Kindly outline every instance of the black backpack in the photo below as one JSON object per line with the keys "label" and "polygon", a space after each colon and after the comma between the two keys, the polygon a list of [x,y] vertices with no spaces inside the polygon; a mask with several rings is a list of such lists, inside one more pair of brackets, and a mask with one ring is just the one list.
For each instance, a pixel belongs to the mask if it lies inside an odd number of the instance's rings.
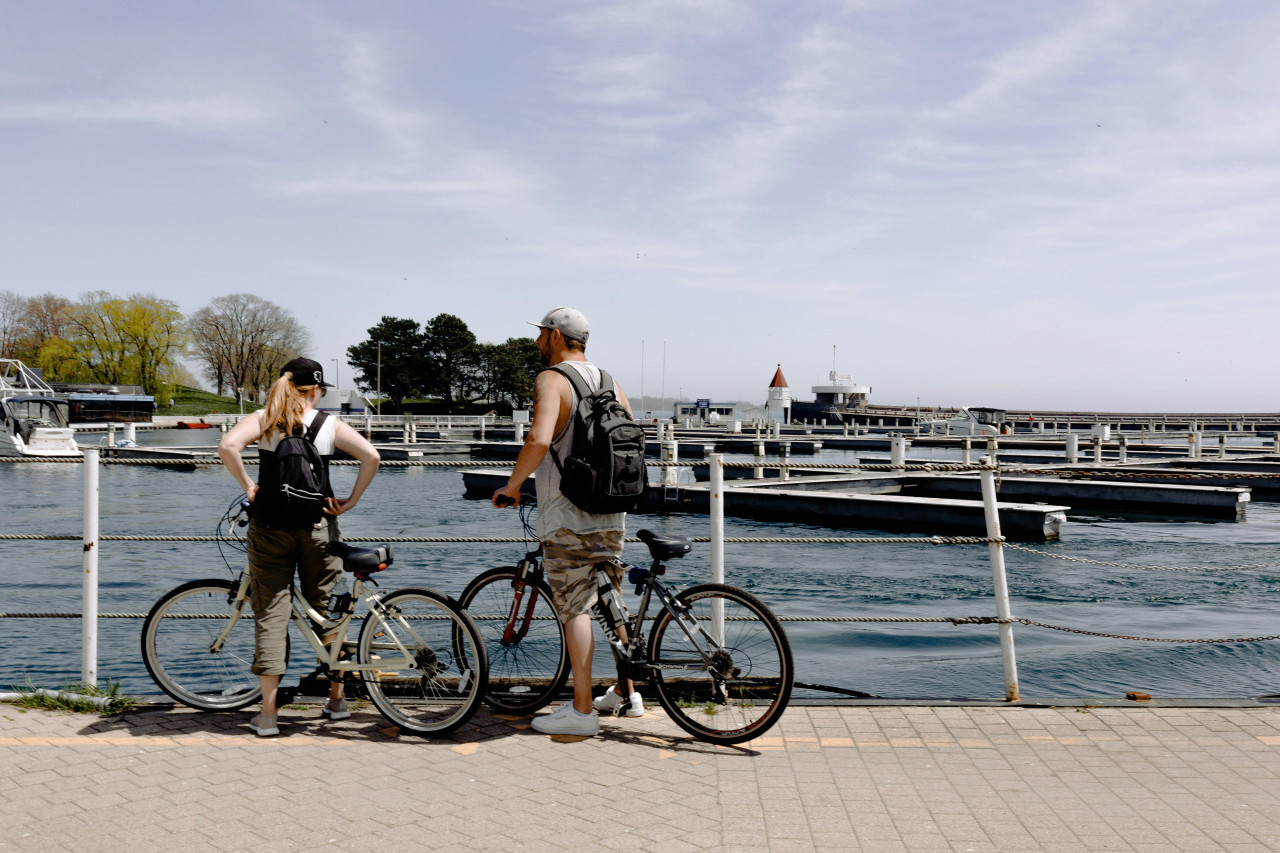
{"label": "black backpack", "polygon": [[595,514],[625,512],[633,510],[648,490],[645,462],[645,434],[618,399],[612,377],[601,369],[601,386],[593,392],[575,368],[552,367],[567,378],[578,395],[578,403],[574,411],[574,432],[572,446],[563,461],[551,450],[552,458],[561,476],[561,491],[578,509]]}
{"label": "black backpack", "polygon": [[321,520],[326,497],[332,497],[327,464],[316,448],[314,442],[328,416],[327,412],[318,412],[306,432],[287,436],[281,439],[274,451],[277,475],[274,493],[269,496],[270,516],[275,523],[285,525],[313,525]]}

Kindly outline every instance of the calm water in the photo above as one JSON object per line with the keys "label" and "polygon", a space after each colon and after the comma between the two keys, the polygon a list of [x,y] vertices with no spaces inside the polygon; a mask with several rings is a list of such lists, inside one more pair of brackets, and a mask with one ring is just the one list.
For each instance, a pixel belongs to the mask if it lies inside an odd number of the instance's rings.
{"label": "calm water", "polygon": [[[1014,615],[1038,621],[1110,633],[1189,638],[1280,634],[1280,569],[1183,573],[1110,569],[1009,550],[1007,560]],[[990,569],[985,546],[731,545],[726,546],[727,580],[757,593],[781,615],[955,616],[993,614]],[[1022,626],[1014,629],[1023,697],[1120,696],[1135,689],[1166,697],[1245,697],[1280,693],[1280,641],[1215,646],[1115,641]],[[1002,697],[1001,655],[993,626],[788,623],[800,681],[828,684],[888,697]],[[1252,504],[1246,524],[1072,513],[1059,542],[1037,547],[1044,551],[1128,563],[1232,565],[1280,561],[1280,504]],[[464,498],[460,473],[441,469],[384,469],[358,508],[343,519],[347,536],[519,536],[517,514]],[[209,535],[239,489],[221,468],[184,473],[141,467],[112,466],[101,469],[101,533]],[[188,579],[230,576],[213,543],[102,543],[100,609],[104,612],[145,612],[162,593]],[[0,542],[0,611],[79,611],[81,547],[74,542]],[[82,468],[77,465],[0,464],[0,532],[80,533]],[[79,675],[79,620],[0,619],[0,689],[31,682],[52,687]],[[397,545],[397,564],[385,575],[384,588],[423,584],[457,595],[470,577],[490,566],[513,563],[523,552],[521,545]],[[140,620],[103,620],[100,624],[99,677],[118,679],[133,694],[158,694],[140,661]],[[728,536],[832,535],[829,528],[727,519]],[[705,516],[632,516],[631,532],[644,527],[675,535],[707,535]],[[669,576],[681,585],[708,578],[708,546],[699,544],[688,558],[673,564]],[[146,444],[215,443],[218,433],[143,432]],[[354,480],[354,468],[334,468],[335,485],[340,494]],[[824,461],[851,461],[852,456],[833,450],[818,457]],[[299,654],[291,672],[304,674],[313,666]],[[626,556],[637,562],[646,554],[641,545],[630,544]]]}

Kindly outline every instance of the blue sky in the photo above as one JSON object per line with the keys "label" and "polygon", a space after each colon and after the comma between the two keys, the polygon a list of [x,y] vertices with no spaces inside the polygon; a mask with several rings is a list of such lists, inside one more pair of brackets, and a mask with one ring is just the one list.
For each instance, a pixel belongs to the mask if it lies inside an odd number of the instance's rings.
{"label": "blue sky", "polygon": [[589,354],[634,394],[645,392],[761,401],[778,362],[800,398],[836,363],[885,403],[1186,410],[1277,410],[1272,367],[1280,225],[1280,6],[1259,2],[990,3],[631,0],[624,2],[232,2],[211,4],[66,2],[13,5],[0,32],[0,287],[25,293],[154,292],[193,312],[217,295],[248,290],[288,306],[313,334],[315,357],[329,364],[385,313],[424,321],[442,311],[460,315],[483,340],[502,341],[557,304],[578,306],[594,324]]}

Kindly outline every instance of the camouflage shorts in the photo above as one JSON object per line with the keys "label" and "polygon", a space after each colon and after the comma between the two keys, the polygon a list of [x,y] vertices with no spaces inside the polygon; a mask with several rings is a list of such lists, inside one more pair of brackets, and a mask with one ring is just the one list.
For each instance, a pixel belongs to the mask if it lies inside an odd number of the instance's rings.
{"label": "camouflage shorts", "polygon": [[603,563],[615,589],[620,591],[623,571],[617,560],[622,555],[623,535],[620,531],[606,531],[579,535],[561,527],[547,539],[543,540],[543,565],[557,612],[562,622],[591,610],[597,600],[597,564]]}

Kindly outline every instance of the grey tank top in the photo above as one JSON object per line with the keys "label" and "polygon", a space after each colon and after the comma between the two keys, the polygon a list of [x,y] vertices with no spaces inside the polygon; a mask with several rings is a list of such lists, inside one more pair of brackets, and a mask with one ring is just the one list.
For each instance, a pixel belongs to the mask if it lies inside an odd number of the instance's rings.
{"label": "grey tank top", "polygon": [[[539,540],[544,540],[562,528],[578,534],[612,531],[625,532],[626,513],[596,514],[584,512],[565,497],[560,491],[560,473],[552,457],[553,452],[562,460],[572,448],[575,420],[572,411],[564,430],[554,438],[550,449],[535,472],[535,479],[538,507],[536,530]],[[578,371],[591,389],[599,388],[601,381],[600,369],[588,362],[569,361],[560,363]],[[577,394],[571,387],[574,408],[579,401]]]}

